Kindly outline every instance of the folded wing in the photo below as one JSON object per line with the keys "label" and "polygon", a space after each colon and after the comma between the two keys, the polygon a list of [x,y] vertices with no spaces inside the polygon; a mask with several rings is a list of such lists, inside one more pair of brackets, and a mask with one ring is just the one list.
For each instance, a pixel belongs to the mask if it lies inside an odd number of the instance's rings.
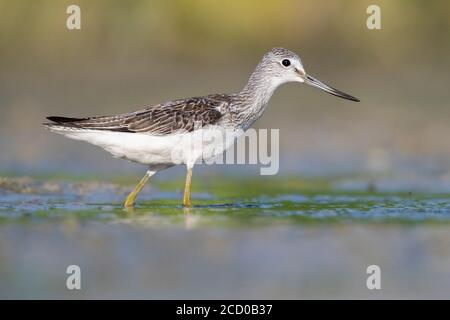
{"label": "folded wing", "polygon": [[108,116],[85,118],[47,117],[47,119],[53,122],[44,124],[48,127],[54,126],[74,130],[100,130],[135,133],[147,133],[163,135],[181,131],[190,132],[196,129],[209,125],[217,123],[221,118],[222,114],[219,110],[229,103],[229,96],[225,95],[211,95],[204,97],[199,97],[177,100],[170,102],[149,107],[135,112],[112,116]]}

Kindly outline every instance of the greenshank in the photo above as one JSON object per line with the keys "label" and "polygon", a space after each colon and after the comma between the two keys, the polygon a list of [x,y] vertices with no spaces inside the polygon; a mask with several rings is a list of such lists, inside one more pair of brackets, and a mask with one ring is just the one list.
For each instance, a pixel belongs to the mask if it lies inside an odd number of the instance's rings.
{"label": "greenshank", "polygon": [[186,207],[191,206],[191,191],[192,169],[200,157],[207,158],[215,157],[229,147],[229,143],[208,146],[202,139],[202,152],[191,152],[192,142],[199,131],[208,132],[230,130],[235,133],[235,139],[252,125],[263,113],[269,100],[277,87],[283,83],[292,82],[306,83],[338,97],[358,102],[357,98],[329,86],[307,74],[298,55],[284,48],[273,48],[264,55],[245,86],[238,94],[215,94],[176,100],[151,106],[134,112],[111,116],[80,118],[72,118],[52,116],[47,118],[51,123],[44,123],[45,127],[54,132],[76,140],[85,141],[103,148],[114,156],[146,165],[148,169],[145,175],[124,202],[124,207],[134,207],[137,196],[151,176],[164,169],[181,164],[186,165],[187,171],[182,205]]}

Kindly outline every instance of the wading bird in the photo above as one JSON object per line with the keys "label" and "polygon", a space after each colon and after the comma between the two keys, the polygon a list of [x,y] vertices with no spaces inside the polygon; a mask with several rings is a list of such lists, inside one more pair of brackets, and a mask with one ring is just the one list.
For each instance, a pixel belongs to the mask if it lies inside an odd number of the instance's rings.
{"label": "wading bird", "polygon": [[44,123],[45,127],[52,131],[72,139],[84,141],[101,147],[116,157],[130,160],[148,166],[148,171],[124,202],[125,208],[134,206],[137,195],[151,176],[164,169],[180,164],[186,165],[187,170],[182,206],[191,207],[191,199],[190,195],[193,165],[200,159],[214,157],[228,148],[229,144],[216,144],[208,145],[203,139],[201,152],[192,151],[192,141],[196,141],[196,133],[230,130],[236,133],[235,138],[251,126],[263,113],[269,100],[277,87],[283,83],[292,82],[306,83],[338,97],[358,102],[358,99],[323,83],[307,74],[298,55],[283,48],[274,48],[265,54],[250,77],[249,81],[239,93],[231,94],[215,94],[176,100],[151,106],[141,110],[114,116],[108,116],[84,118],[48,117],[51,123]]}

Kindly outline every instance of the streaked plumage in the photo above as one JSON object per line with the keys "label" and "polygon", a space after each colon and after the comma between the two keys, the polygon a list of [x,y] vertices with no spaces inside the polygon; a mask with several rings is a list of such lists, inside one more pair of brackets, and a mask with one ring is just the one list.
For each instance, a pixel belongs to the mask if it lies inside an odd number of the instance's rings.
{"label": "streaked plumage", "polygon": [[[179,164],[186,164],[188,168],[183,205],[190,206],[190,180],[193,165],[202,157],[214,157],[230,146],[229,140],[226,144],[201,142],[206,151],[202,154],[189,152],[192,142],[199,139],[196,133],[200,131],[213,134],[218,131],[231,130],[233,139],[252,125],[263,113],[270,98],[277,87],[285,82],[304,82],[345,99],[360,101],[353,97],[326,85],[306,74],[300,59],[297,55],[283,48],[274,48],[265,54],[248,81],[247,85],[238,94],[217,94],[176,100],[148,107],[134,112],[113,116],[82,118],[48,117],[51,122],[43,124],[50,130],[73,139],[85,141],[101,147],[115,156],[148,165],[149,169],[146,176],[127,199],[125,206],[133,205],[136,196],[149,177],[161,170]],[[180,153],[174,151],[184,151]]]}
{"label": "streaked plumage", "polygon": [[195,97],[187,99],[181,99],[148,107],[144,109],[129,113],[113,116],[82,118],[49,117],[47,118],[57,124],[47,124],[49,127],[56,126],[71,128],[75,130],[103,130],[119,132],[138,133],[149,133],[159,135],[164,135],[176,132],[190,132],[194,130],[194,124],[202,126],[218,123],[223,114],[219,111],[225,104],[229,105],[230,99],[228,95],[211,95],[204,97]]}

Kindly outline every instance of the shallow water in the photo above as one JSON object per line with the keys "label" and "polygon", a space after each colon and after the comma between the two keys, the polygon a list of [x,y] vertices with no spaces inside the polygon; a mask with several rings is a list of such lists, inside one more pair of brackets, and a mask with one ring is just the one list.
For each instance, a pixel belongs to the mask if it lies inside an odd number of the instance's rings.
{"label": "shallow water", "polygon": [[[182,181],[159,182],[143,190],[138,207],[130,211],[124,211],[120,204],[130,187],[130,183],[121,181],[101,182],[89,180],[11,178],[0,180],[0,298],[349,298],[448,298],[450,286],[450,197],[444,193],[429,194],[374,190],[373,186],[355,189],[349,180],[335,181],[320,180],[300,181],[296,178],[255,180],[243,179],[232,180],[214,177],[197,180],[193,195],[195,207],[184,210],[180,205]],[[72,264],[80,265],[82,272],[82,291],[70,291],[65,288],[66,267]],[[380,265],[382,272],[382,290],[367,290],[366,285],[366,267],[373,264]]]}

